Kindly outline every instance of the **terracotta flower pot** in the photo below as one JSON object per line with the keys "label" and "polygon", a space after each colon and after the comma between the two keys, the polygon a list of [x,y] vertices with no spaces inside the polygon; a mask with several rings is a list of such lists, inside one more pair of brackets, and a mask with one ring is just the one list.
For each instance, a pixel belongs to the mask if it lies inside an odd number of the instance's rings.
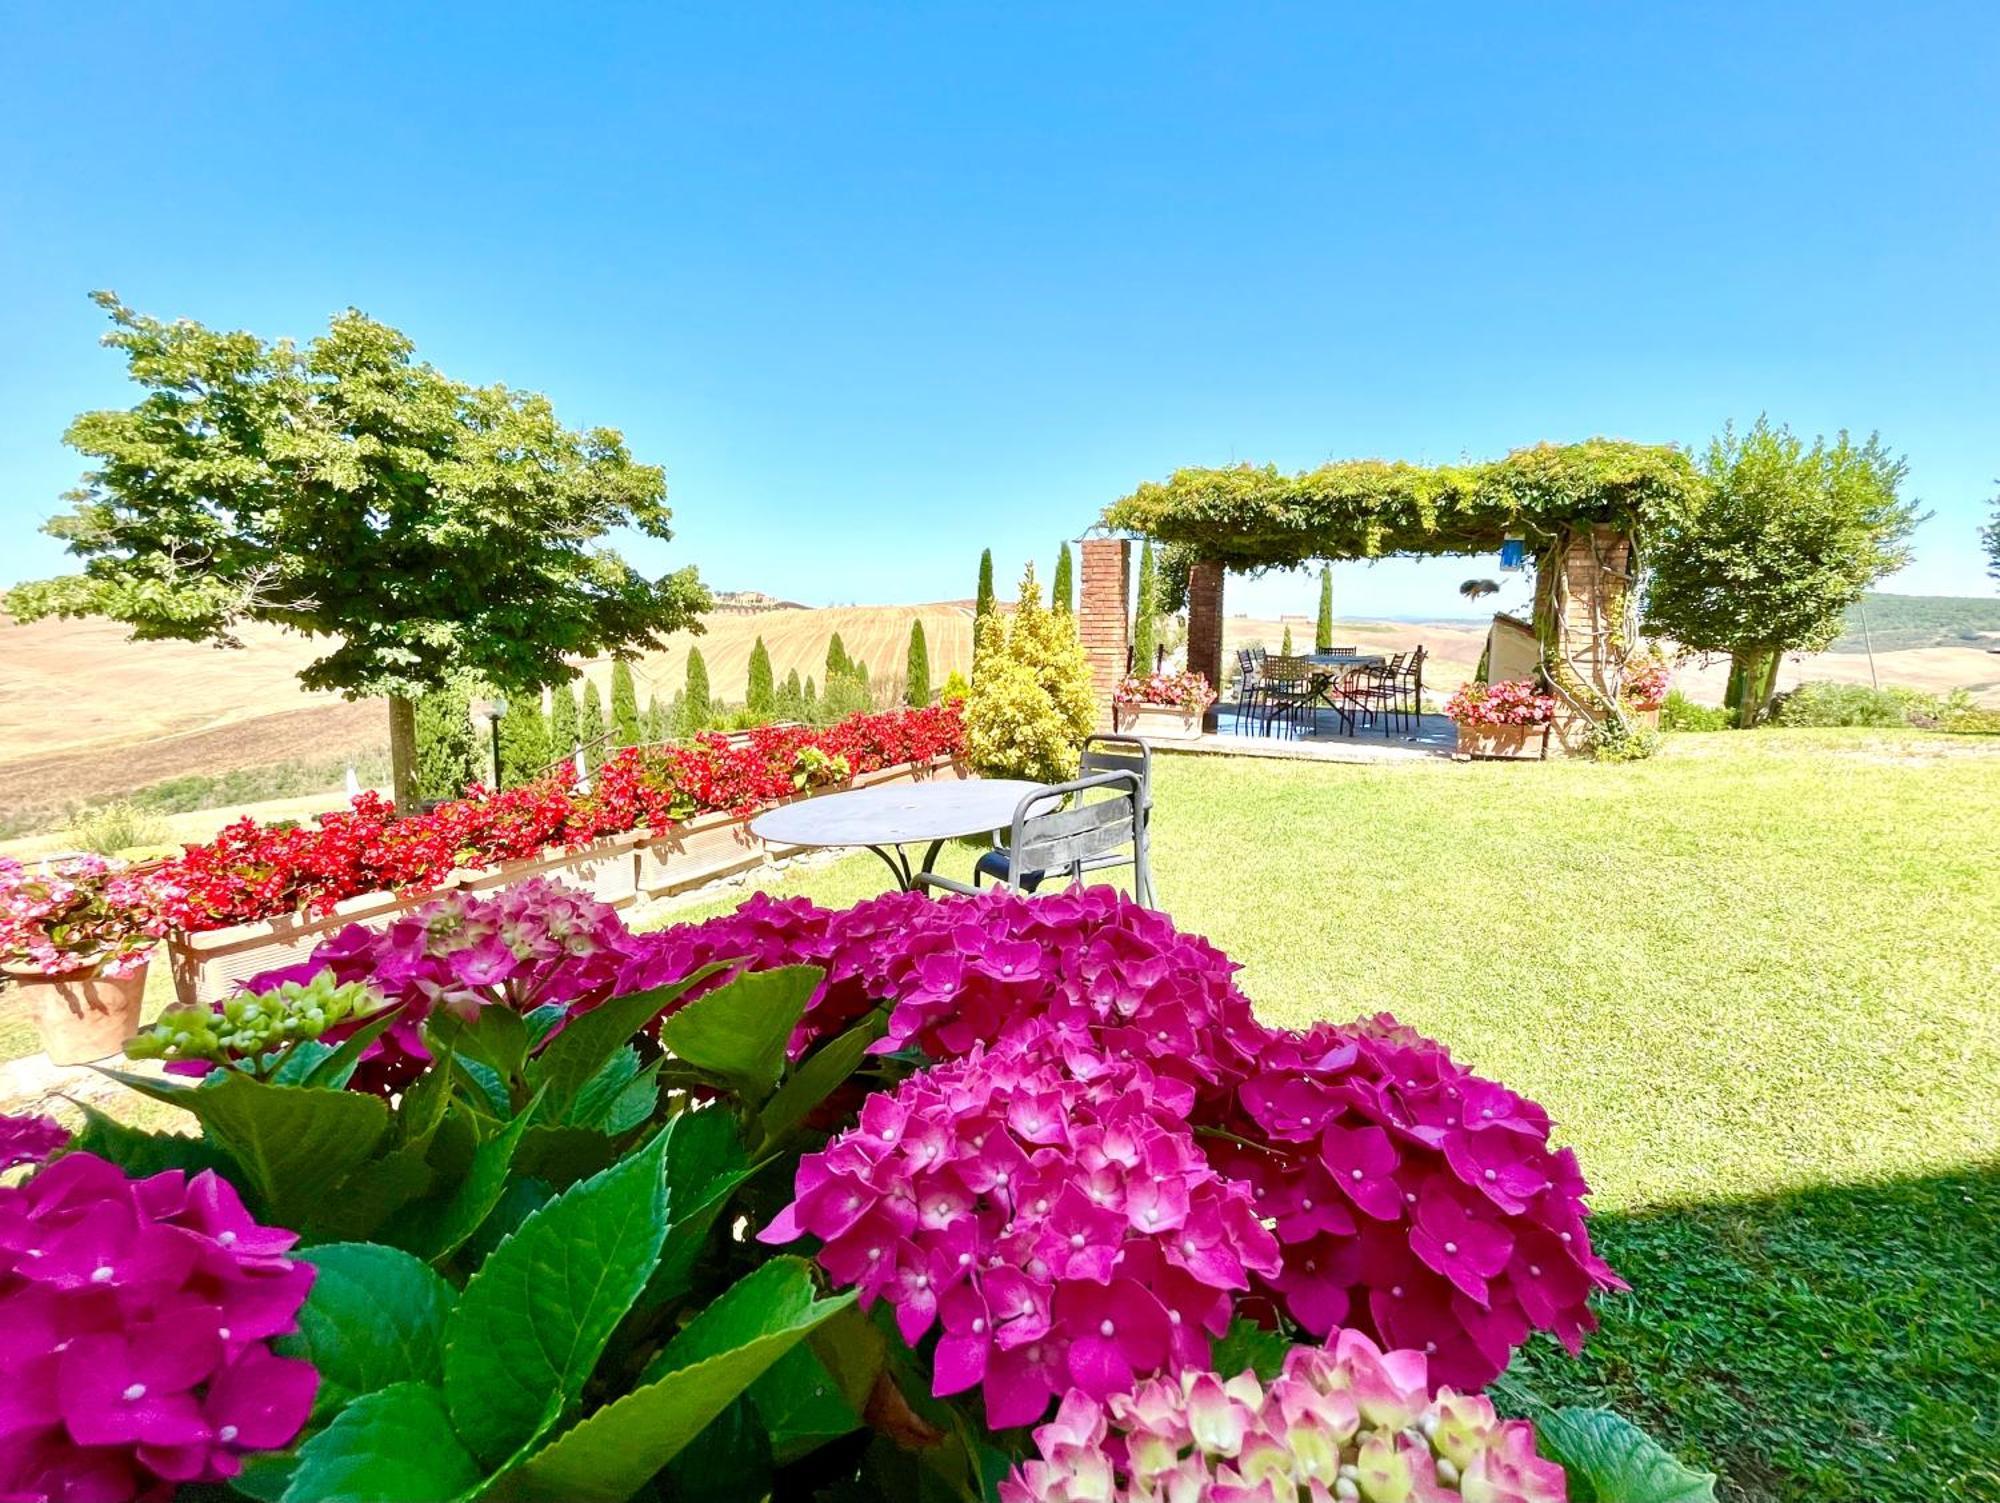
{"label": "terracotta flower pot", "polygon": [[46,1055],[57,1066],[88,1063],[120,1053],[124,1042],[137,1033],[150,960],[131,975],[115,979],[92,971],[53,977],[10,970],[5,973],[22,1002],[34,1015]]}
{"label": "terracotta flower pot", "polygon": [[1460,723],[1455,727],[1457,756],[1478,759],[1514,760],[1540,760],[1546,757],[1550,731],[1550,725],[1491,725]]}

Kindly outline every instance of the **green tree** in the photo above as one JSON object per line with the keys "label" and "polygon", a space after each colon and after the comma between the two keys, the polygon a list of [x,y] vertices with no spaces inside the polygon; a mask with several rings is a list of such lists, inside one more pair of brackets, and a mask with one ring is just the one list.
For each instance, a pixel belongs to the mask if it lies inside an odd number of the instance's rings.
{"label": "green tree", "polygon": [[1294,655],[1294,643],[1290,625],[1285,625],[1282,635],[1281,656],[1290,657]]}
{"label": "green tree", "polygon": [[395,797],[405,806],[415,798],[415,699],[462,670],[522,696],[568,677],[565,657],[662,644],[667,632],[698,625],[709,598],[691,568],[650,581],[602,545],[621,526],[663,540],[671,537],[662,470],[634,462],[617,431],[565,429],[545,397],[498,386],[470,387],[418,361],[407,336],[349,309],[306,346],[145,317],[99,292],[130,375],[147,392],[133,408],[81,414],[64,438],[92,462],[65,513],[46,525],[82,563],[81,573],[17,586],[5,603],[15,620],[98,614],[131,626],[135,638],[238,643],[242,622],[264,622],[336,644],[299,674],[307,687],[388,700]]}
{"label": "green tree", "polygon": [[416,703],[417,795],[426,801],[459,798],[471,783],[482,780],[486,756],[469,714],[469,687],[462,678],[454,676],[419,697]]}
{"label": "green tree", "polygon": [[746,695],[746,708],[754,715],[769,717],[775,709],[775,688],[772,664],[763,638],[759,635],[756,639],[749,659]]}
{"label": "green tree", "polygon": [[808,712],[808,719],[816,706],[817,696],[815,682],[812,676],[808,675],[804,681],[802,701]]}
{"label": "green tree", "polygon": [[578,719],[578,737],[585,750],[585,767],[592,770],[602,764],[606,757],[605,735],[607,727],[602,700],[594,681],[585,677]]}
{"label": "green tree", "polygon": [[1993,516],[1991,524],[1980,531],[1989,559],[1988,573],[1992,577],[2000,581],[2000,494],[1996,494],[1993,503]]}
{"label": "green tree", "polygon": [[629,663],[623,658],[614,660],[610,681],[610,714],[615,744],[621,748],[639,745],[643,738],[643,725],[641,721],[633,675]]}
{"label": "green tree", "polygon": [[927,645],[923,624],[920,618],[912,621],[907,651],[904,693],[906,704],[915,707],[927,706],[931,702],[930,680]]}
{"label": "green tree", "polygon": [[805,719],[805,704],[804,693],[797,668],[790,669],[778,694],[779,710],[782,717],[789,720]]}
{"label": "green tree", "polygon": [[1315,650],[1322,653],[1330,652],[1333,644],[1333,591],[1330,564],[1322,564],[1319,602],[1315,636]]}
{"label": "green tree", "polygon": [[1069,544],[1066,540],[1060,546],[1052,581],[1051,605],[1054,610],[1065,613],[1073,613],[1075,607],[1072,556]]}
{"label": "green tree", "polygon": [[983,773],[1056,782],[1076,775],[1081,743],[1096,721],[1096,707],[1089,664],[1079,641],[1075,617],[1043,607],[1031,562],[1023,575],[1019,605],[1010,620],[995,612],[980,623],[980,666],[965,704],[969,757]]}
{"label": "green tree", "polygon": [[579,737],[579,724],[575,690],[570,682],[561,682],[552,687],[549,726],[550,759],[572,756],[577,748]]}
{"label": "green tree", "polygon": [[658,699],[657,694],[649,695],[646,719],[648,744],[659,745],[671,739],[672,733],[667,711]]}
{"label": "green tree", "polygon": [[706,728],[711,722],[713,707],[711,703],[709,680],[705,662],[698,648],[691,648],[686,665],[679,733],[685,736]]}
{"label": "green tree", "polygon": [[1884,449],[1876,435],[1857,445],[1842,431],[1832,443],[1817,437],[1809,447],[1785,428],[1761,418],[1740,437],[1730,428],[1712,442],[1702,464],[1710,495],[1688,522],[1663,529],[1648,559],[1652,574],[1645,615],[1647,629],[1695,652],[1730,654],[1728,702],[1743,726],[1755,725],[1767,711],[1783,654],[1819,650],[1841,634],[1845,613],[1869,585],[1908,562],[1908,538],[1923,515],[1898,495],[1907,464]]}
{"label": "green tree", "polygon": [[551,760],[547,723],[542,712],[539,690],[505,694],[506,709],[499,723],[500,753],[500,785],[515,788],[539,775]]}
{"label": "green tree", "polygon": [[1142,543],[1136,588],[1136,604],[1133,637],[1133,656],[1134,672],[1150,675],[1155,669],[1157,652],[1157,622],[1160,611],[1160,583],[1151,540]]}
{"label": "green tree", "polygon": [[837,677],[851,673],[853,666],[840,635],[837,631],[832,634],[827,651],[825,663],[826,677],[829,681]]}
{"label": "green tree", "polygon": [[982,551],[979,567],[975,603],[975,638],[979,624],[995,610],[995,597],[991,548]]}

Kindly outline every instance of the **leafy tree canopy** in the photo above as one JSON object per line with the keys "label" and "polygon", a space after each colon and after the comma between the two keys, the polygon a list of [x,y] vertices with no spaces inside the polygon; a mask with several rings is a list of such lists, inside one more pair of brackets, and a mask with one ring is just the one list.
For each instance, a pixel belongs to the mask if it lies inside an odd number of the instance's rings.
{"label": "leafy tree canopy", "polygon": [[614,429],[569,430],[542,395],[458,382],[418,359],[406,335],[350,309],[306,346],[144,316],[100,292],[113,326],[105,342],[122,352],[145,395],[132,408],[81,414],[64,437],[92,462],[65,513],[46,525],[83,564],[80,574],[17,586],[6,605],[20,621],[51,615],[104,615],[133,627],[134,637],[233,642],[243,621],[268,622],[335,643],[299,675],[306,686],[406,702],[462,670],[519,693],[566,679],[566,658],[660,644],[671,630],[697,629],[709,597],[691,567],[649,580],[599,541],[620,526],[663,540],[671,536],[662,469],[635,462]]}
{"label": "leafy tree canopy", "polygon": [[1187,558],[1210,558],[1244,572],[1295,566],[1310,560],[1410,554],[1469,554],[1495,551],[1511,531],[1545,544],[1576,528],[1603,523],[1641,534],[1691,514],[1705,493],[1690,458],[1673,447],[1594,438],[1583,443],[1522,448],[1497,461],[1428,467],[1380,460],[1341,461],[1290,476],[1273,466],[1182,469],[1163,483],[1147,483],[1105,509],[1104,523],[1174,545],[1175,558],[1163,571],[1171,579],[1183,574]]}

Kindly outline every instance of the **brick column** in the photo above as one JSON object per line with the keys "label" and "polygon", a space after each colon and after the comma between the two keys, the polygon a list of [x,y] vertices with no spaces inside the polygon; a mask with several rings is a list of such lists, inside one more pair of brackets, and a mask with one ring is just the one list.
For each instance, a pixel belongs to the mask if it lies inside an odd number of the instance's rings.
{"label": "brick column", "polygon": [[1100,725],[1109,729],[1113,722],[1112,695],[1126,671],[1131,629],[1131,605],[1128,586],[1130,545],[1125,539],[1094,537],[1080,540],[1081,586],[1078,620],[1079,634],[1091,667]]}
{"label": "brick column", "polygon": [[[1219,695],[1226,683],[1223,673],[1223,568],[1219,561],[1205,560],[1191,565],[1187,597],[1188,628],[1186,653],[1188,671],[1202,673]],[[1212,707],[1205,717],[1204,730],[1213,731],[1216,726],[1215,712]]]}

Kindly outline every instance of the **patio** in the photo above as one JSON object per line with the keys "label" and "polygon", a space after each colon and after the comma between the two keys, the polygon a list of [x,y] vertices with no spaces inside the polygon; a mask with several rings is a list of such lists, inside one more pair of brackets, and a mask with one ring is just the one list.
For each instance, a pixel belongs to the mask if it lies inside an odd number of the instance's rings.
{"label": "patio", "polygon": [[1374,763],[1450,759],[1457,745],[1454,723],[1439,713],[1418,715],[1406,727],[1388,731],[1364,726],[1350,734],[1331,710],[1320,708],[1307,726],[1274,728],[1267,734],[1256,715],[1246,714],[1234,699],[1222,699],[1213,708],[1215,728],[1192,741],[1156,743],[1155,750],[1352,763]]}

